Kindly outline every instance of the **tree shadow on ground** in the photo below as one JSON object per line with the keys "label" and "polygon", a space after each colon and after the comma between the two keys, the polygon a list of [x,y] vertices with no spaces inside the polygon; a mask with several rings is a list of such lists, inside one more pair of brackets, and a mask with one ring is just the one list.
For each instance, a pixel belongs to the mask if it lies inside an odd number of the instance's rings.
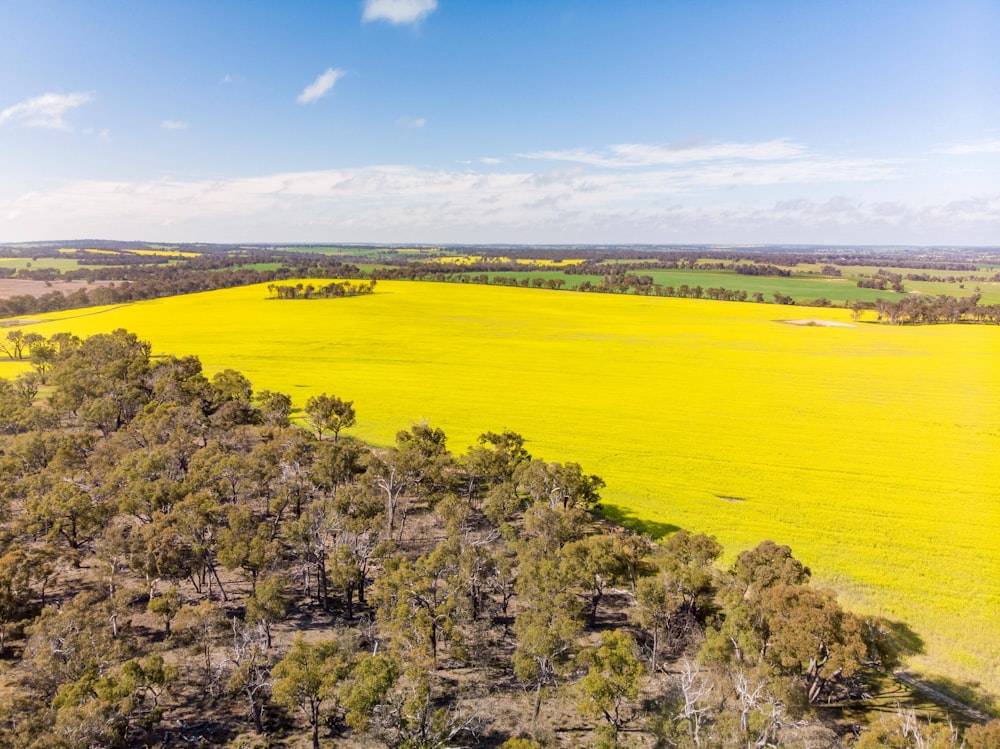
{"label": "tree shadow on ground", "polygon": [[848,712],[855,711],[861,714],[894,713],[900,710],[913,710],[919,715],[934,720],[948,720],[963,726],[973,722],[983,722],[996,714],[997,696],[988,692],[977,682],[962,682],[945,677],[917,675],[907,671],[905,667],[907,658],[925,653],[925,642],[906,622],[878,619],[878,629],[881,633],[881,645],[902,667],[892,673],[874,672],[865,677],[869,694],[865,700],[848,708]]}
{"label": "tree shadow on ground", "polygon": [[923,654],[925,650],[925,643],[921,636],[916,632],[905,622],[879,618],[879,622],[885,633],[887,643],[898,656],[903,658]]}
{"label": "tree shadow on ground", "polygon": [[606,519],[613,523],[651,538],[655,540],[659,540],[679,530],[680,526],[637,517],[630,509],[618,505],[602,502],[597,508],[598,513]]}
{"label": "tree shadow on ground", "polygon": [[897,674],[897,678],[903,679],[917,691],[928,696],[928,698],[942,705],[959,723],[976,722],[984,722],[992,718],[1000,717],[997,707],[1000,702],[1000,697],[986,690],[981,683],[974,681],[962,681],[942,676],[922,676],[915,678],[907,674]]}

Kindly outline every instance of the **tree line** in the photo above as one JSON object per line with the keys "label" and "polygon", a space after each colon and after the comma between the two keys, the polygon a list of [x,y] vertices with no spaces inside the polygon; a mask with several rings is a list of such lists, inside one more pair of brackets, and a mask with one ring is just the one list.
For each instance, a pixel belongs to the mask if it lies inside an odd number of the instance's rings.
{"label": "tree line", "polygon": [[[450,451],[444,431],[422,422],[400,430],[389,447],[370,447],[347,434],[359,418],[352,402],[327,393],[308,398],[296,427],[292,399],[284,393],[256,390],[232,368],[206,376],[197,357],[154,356],[149,344],[121,329],[82,340],[64,333],[22,345],[49,349],[48,365],[0,385],[0,652],[7,661],[0,701],[0,745],[16,748],[206,745],[260,746],[300,733],[310,744],[389,747],[504,746],[508,749],[554,745],[565,728],[592,746],[712,747],[801,745],[806,731],[812,746],[842,746],[840,737],[818,717],[816,706],[864,699],[871,674],[890,671],[913,646],[897,623],[851,614],[832,593],[810,585],[810,571],[787,547],[767,540],[722,567],[722,546],[710,536],[680,530],[661,543],[599,520],[603,480],[571,462],[553,462],[531,454],[529,441],[512,430],[486,431],[460,456]],[[958,733],[903,711],[861,733],[857,746],[927,746],[931,735],[958,747]],[[994,746],[1000,724],[967,730],[964,741],[970,749]]]}
{"label": "tree line", "polygon": [[0,300],[0,317],[14,317],[93,306],[120,304],[150,299],[300,278],[326,278],[357,279],[363,276],[356,265],[324,256],[298,256],[290,258],[281,255],[279,267],[272,269],[241,267],[246,264],[277,262],[275,258],[222,257],[188,258],[177,264],[143,264],[132,266],[117,264],[101,268],[88,268],[61,273],[53,269],[20,269],[12,273],[13,278],[48,281],[56,280],[98,282],[108,284],[81,288],[68,294],[57,289],[40,295],[15,295]]}
{"label": "tree line", "polygon": [[[78,280],[104,284],[69,292],[54,290],[38,295],[16,295],[0,300],[0,317],[18,317],[90,306],[103,306],[259,283],[282,286],[284,298],[299,298],[308,284],[278,284],[284,280],[317,278],[430,280],[554,289],[565,288],[566,279],[553,277],[550,262],[583,255],[584,262],[557,268],[562,275],[601,275],[600,281],[583,280],[575,290],[600,293],[628,293],[659,296],[815,306],[832,306],[828,299],[798,301],[786,293],[765,293],[688,284],[658,284],[644,269],[727,270],[750,276],[789,276],[791,271],[778,265],[824,262],[819,275],[840,275],[840,270],[826,261],[844,264],[885,264],[902,267],[977,270],[977,264],[945,261],[949,253],[930,254],[928,260],[914,261],[907,253],[877,252],[839,254],[835,252],[788,250],[757,252],[678,248],[668,251],[598,248],[504,248],[504,256],[489,257],[489,248],[470,248],[485,257],[462,265],[420,260],[402,254],[378,259],[382,266],[363,273],[356,263],[370,262],[371,258],[305,253],[276,248],[178,245],[204,254],[181,258],[150,255],[88,255],[77,262],[93,266],[93,258],[103,258],[107,265],[66,271],[49,268],[0,268],[0,276],[49,282]],[[904,291],[903,276],[881,268],[872,276],[863,275],[856,285],[879,290]],[[546,272],[545,276],[519,278],[497,273],[512,272]],[[38,257],[61,256],[54,247],[33,249]],[[968,314],[962,319],[992,321],[988,307],[980,314]],[[985,252],[980,259],[995,261],[995,256]],[[896,316],[915,322],[914,316],[902,313]],[[927,274],[907,274],[924,281]],[[327,287],[327,294],[340,295],[335,289]],[[95,243],[117,247],[122,243]]]}
{"label": "tree line", "polygon": [[317,286],[311,283],[283,284],[268,284],[267,289],[271,298],[283,299],[338,298],[372,294],[377,283],[374,279],[369,282],[352,283],[348,281],[337,281]]}
{"label": "tree line", "polygon": [[974,322],[1000,324],[1000,304],[979,305],[981,295],[977,293],[965,298],[960,299],[947,295],[914,295],[906,297],[896,302],[880,299],[875,302],[875,310],[879,322],[895,325],[937,324],[944,323]]}

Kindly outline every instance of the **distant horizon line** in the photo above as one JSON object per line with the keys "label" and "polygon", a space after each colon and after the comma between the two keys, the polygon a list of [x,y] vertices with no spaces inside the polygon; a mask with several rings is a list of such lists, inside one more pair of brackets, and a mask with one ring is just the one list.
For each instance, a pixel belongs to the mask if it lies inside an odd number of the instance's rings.
{"label": "distant horizon line", "polygon": [[519,248],[526,249],[641,249],[666,251],[689,249],[747,249],[786,248],[823,250],[834,249],[851,251],[880,250],[996,251],[1000,251],[1000,245],[982,245],[842,243],[794,243],[782,242],[766,243],[704,242],[682,242],[660,243],[651,242],[589,243],[529,243],[507,242],[356,242],[347,241],[247,242],[140,240],[127,240],[92,238],[27,240],[0,243],[0,248],[15,248],[60,245],[68,246],[95,243],[120,245],[234,247],[244,247],[277,249],[302,247],[416,249],[468,248],[501,249]]}

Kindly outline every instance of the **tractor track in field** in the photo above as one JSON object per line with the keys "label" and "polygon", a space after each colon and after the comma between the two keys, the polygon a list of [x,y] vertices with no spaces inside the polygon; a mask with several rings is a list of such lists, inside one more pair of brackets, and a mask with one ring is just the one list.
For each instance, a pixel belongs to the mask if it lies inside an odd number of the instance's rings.
{"label": "tractor track in field", "polygon": [[978,723],[986,723],[993,717],[981,710],[957,699],[943,692],[909,673],[902,671],[896,671],[892,674],[896,680],[911,689],[924,695],[933,701],[953,711],[957,712]]}

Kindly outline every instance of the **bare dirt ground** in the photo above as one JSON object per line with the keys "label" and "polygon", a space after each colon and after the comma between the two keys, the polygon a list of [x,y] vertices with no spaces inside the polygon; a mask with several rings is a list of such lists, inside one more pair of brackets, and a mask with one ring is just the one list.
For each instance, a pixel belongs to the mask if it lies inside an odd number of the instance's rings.
{"label": "bare dirt ground", "polygon": [[89,289],[98,286],[106,286],[111,285],[113,281],[98,281],[91,283],[82,280],[72,281],[44,281],[20,279],[0,279],[0,299],[23,295],[32,296],[40,296],[55,291],[59,291],[67,295],[81,289]]}
{"label": "bare dirt ground", "polygon": [[787,324],[803,326],[830,327],[856,327],[849,323],[816,319],[803,319],[801,320],[781,320],[780,322]]}

